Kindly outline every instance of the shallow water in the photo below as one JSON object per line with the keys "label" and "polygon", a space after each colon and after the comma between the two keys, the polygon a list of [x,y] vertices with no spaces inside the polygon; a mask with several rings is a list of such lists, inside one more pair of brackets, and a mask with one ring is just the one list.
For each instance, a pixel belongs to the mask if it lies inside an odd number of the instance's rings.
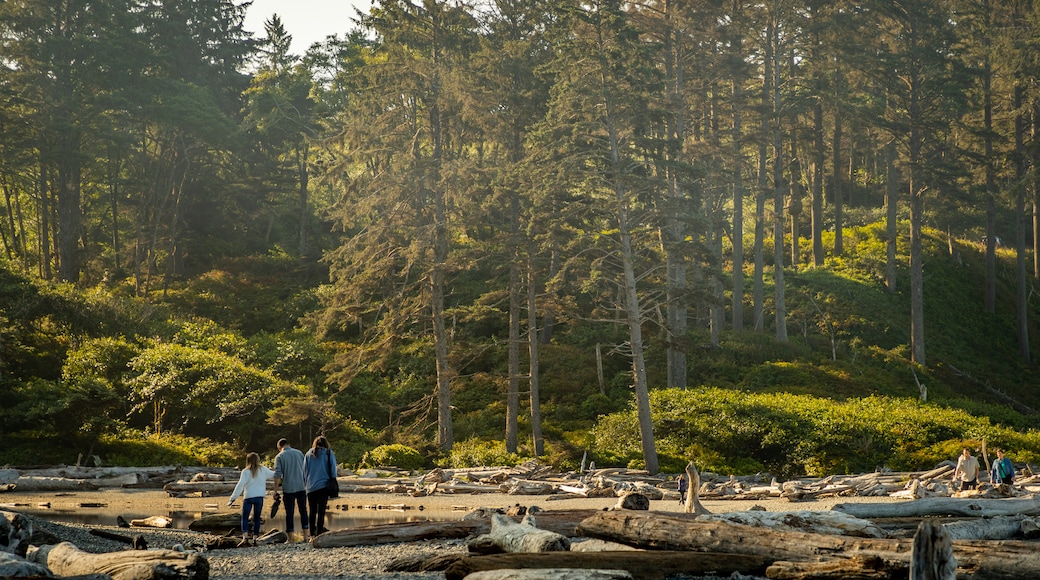
{"label": "shallow water", "polygon": [[[84,507],[74,503],[62,504],[54,502],[51,507],[16,505],[6,508],[54,522],[112,526],[117,526],[117,519],[120,515],[127,521],[155,516],[166,516],[172,520],[174,529],[187,529],[191,522],[201,517],[240,508],[238,503],[233,509],[222,505],[222,509],[188,510],[165,510],[160,513],[146,513],[128,508],[114,507],[109,504],[99,507]],[[438,509],[345,509],[346,505],[339,506],[332,504],[326,513],[326,527],[331,530],[348,529],[379,524],[436,521],[450,521],[462,519],[465,511]],[[280,528],[284,525],[285,509],[280,509],[272,522],[268,517],[270,512],[270,498],[266,498],[263,513],[265,524]],[[298,512],[295,517],[296,529],[300,529]]]}

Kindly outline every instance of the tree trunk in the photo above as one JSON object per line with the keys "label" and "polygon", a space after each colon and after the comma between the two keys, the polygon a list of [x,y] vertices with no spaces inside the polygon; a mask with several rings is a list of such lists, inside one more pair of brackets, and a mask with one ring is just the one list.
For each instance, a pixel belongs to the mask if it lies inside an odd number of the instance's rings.
{"label": "tree trunk", "polygon": [[783,170],[782,132],[781,119],[780,66],[779,43],[778,15],[776,21],[770,25],[766,59],[771,61],[771,72],[773,76],[772,91],[772,130],[774,188],[773,193],[773,251],[775,339],[784,343],[788,338],[786,315],[784,276],[784,196],[786,188]]}
{"label": "tree trunk", "polygon": [[528,325],[529,374],[530,396],[531,432],[534,456],[538,457],[544,454],[544,447],[540,411],[539,358],[539,347],[537,319],[535,283],[534,252],[529,252],[527,265],[528,269],[527,276],[528,283],[527,290]]}
{"label": "tree trunk", "polygon": [[844,186],[843,182],[841,149],[842,145],[842,119],[840,106],[835,105],[834,118],[834,125],[832,139],[832,199],[835,219],[834,230],[835,234],[834,249],[835,256],[839,256],[844,253],[843,242],[843,236]]}
{"label": "tree trunk", "polygon": [[811,218],[812,222],[812,237],[813,259],[814,266],[818,268],[824,264],[825,256],[822,239],[822,235],[824,219],[823,210],[823,190],[825,155],[825,136],[823,106],[821,97],[814,100],[813,109],[814,159],[813,165],[812,202]]}
{"label": "tree trunk", "polygon": [[1026,261],[1026,181],[1025,116],[1022,112],[1024,90],[1020,85],[1016,85],[1014,92],[1015,128],[1015,166],[1016,170],[1015,191],[1016,279],[1016,320],[1017,338],[1020,359],[1028,365],[1031,361],[1031,354],[1029,336],[1029,297],[1030,285],[1027,278]]}
{"label": "tree trunk", "polygon": [[961,498],[935,497],[904,502],[877,504],[837,504],[832,509],[863,518],[924,517],[954,516],[971,517],[991,517],[1020,514],[1031,514],[1040,515],[1040,497],[1000,499],[974,499],[968,500]]}
{"label": "tree trunk", "polygon": [[886,173],[886,189],[885,204],[886,226],[886,250],[885,283],[886,290],[890,295],[897,292],[897,267],[896,260],[897,252],[898,188],[899,175],[896,166],[896,148],[894,142],[889,142],[885,147]]}
{"label": "tree trunk", "polygon": [[570,551],[570,540],[565,536],[551,531],[538,528],[533,516],[528,515],[519,524],[504,515],[496,514],[491,517],[491,530],[488,535],[495,546],[508,553],[532,553]]}
{"label": "tree trunk", "polygon": [[[733,189],[732,250],[732,283],[731,314],[733,331],[744,331],[744,271],[744,215],[743,206],[744,202],[742,142],[743,82],[742,77],[738,75],[732,81],[733,117],[732,139]],[[740,36],[736,35],[734,42],[734,54],[741,57]]]}

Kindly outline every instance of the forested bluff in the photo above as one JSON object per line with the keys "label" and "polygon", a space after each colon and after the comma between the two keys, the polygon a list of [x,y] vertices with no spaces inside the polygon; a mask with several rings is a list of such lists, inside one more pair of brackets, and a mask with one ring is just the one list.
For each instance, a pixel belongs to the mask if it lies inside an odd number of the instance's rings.
{"label": "forested bluff", "polygon": [[703,471],[791,475],[930,467],[965,447],[1000,446],[1017,462],[1040,462],[1037,303],[1040,166],[1040,9],[1030,3],[927,0],[811,3],[539,2],[524,0],[460,2],[382,0],[302,55],[290,53],[290,37],[276,16],[256,38],[241,27],[248,4],[226,0],[68,3],[27,0],[0,5],[0,464],[241,465],[244,450],[270,455],[282,435],[303,447],[323,432],[345,465],[418,467],[514,464],[535,456],[562,468],[584,461],[677,473],[692,458]]}

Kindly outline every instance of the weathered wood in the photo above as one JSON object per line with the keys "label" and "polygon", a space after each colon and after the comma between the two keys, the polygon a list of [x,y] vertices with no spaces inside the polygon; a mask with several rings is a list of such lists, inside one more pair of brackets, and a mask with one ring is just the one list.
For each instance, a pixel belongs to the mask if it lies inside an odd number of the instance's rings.
{"label": "weathered wood", "polygon": [[53,576],[47,568],[39,564],[30,562],[21,557],[11,553],[0,551],[0,578],[49,578]]}
{"label": "weathered wood", "polygon": [[[779,531],[722,522],[706,522],[658,513],[630,512],[604,512],[586,519],[579,527],[579,533],[590,537],[619,542],[642,548],[712,552],[725,552],[760,557],[776,561],[818,561],[859,556],[876,556],[902,566],[903,574],[908,573],[912,542],[905,539],[856,538],[791,531]],[[958,574],[990,579],[1017,579],[1040,578],[1040,554],[1033,543],[1021,541],[995,540],[953,541],[954,555],[959,563]]]}
{"label": "weathered wood", "polygon": [[823,562],[796,562],[776,561],[766,569],[766,576],[772,580],[890,580],[893,576],[894,571],[887,565],[883,559],[876,557],[855,557],[847,559]]}
{"label": "weathered wood", "polygon": [[167,528],[171,528],[173,524],[173,520],[164,516],[152,516],[142,519],[133,519],[128,522],[131,527]]}
{"label": "weathered wood", "polygon": [[[228,528],[237,529],[241,528],[241,513],[220,513],[218,514],[209,514],[194,520],[188,525],[188,529],[195,531],[204,531],[227,530]],[[260,522],[263,523],[263,517]]]}
{"label": "weathered wood", "polygon": [[930,519],[922,520],[913,540],[910,574],[911,580],[956,580],[957,572],[957,563],[953,553],[952,542],[944,527]]}
{"label": "weathered wood", "polygon": [[34,532],[31,520],[24,515],[16,512],[0,511],[0,553],[7,553],[14,554],[20,557],[24,557],[33,537]]}
{"label": "weathered wood", "polygon": [[745,511],[703,515],[698,517],[696,521],[726,521],[732,523],[768,528],[781,531],[799,531],[823,534],[881,538],[889,537],[885,531],[868,520],[854,517],[842,512],[824,511],[799,511],[789,512]]}
{"label": "weathered wood", "polygon": [[901,517],[919,517],[952,516],[987,517],[1021,514],[1040,515],[1040,497],[996,499],[968,499],[935,497],[911,501],[891,503],[857,503],[837,504],[831,508],[860,518]]}
{"label": "weathered wood", "polygon": [[209,573],[209,564],[207,559],[199,553],[168,550],[131,550],[97,554],[88,553],[80,550],[72,543],[63,542],[56,545],[45,546],[29,551],[28,560],[45,566],[58,576],[71,576],[91,574],[108,574],[114,580],[152,580],[156,578],[189,578],[199,580],[205,580]]}
{"label": "weathered wood", "polygon": [[[455,521],[441,522],[408,522],[367,526],[356,528],[330,531],[317,537],[312,542],[312,546],[320,548],[349,547],[399,542],[420,541],[430,539],[454,539],[489,533],[491,529],[490,516]],[[538,512],[538,525],[540,529],[552,531],[565,536],[575,536],[577,527],[585,518],[600,512],[599,510],[553,510]],[[520,521],[519,516],[513,521]]]}
{"label": "weathered wood", "polygon": [[476,572],[466,577],[470,580],[544,580],[549,577],[555,580],[633,580],[633,576],[629,572],[620,570],[582,569],[561,568],[539,570],[521,569],[510,569],[492,570]]}
{"label": "weathered wood", "polygon": [[1005,540],[1024,537],[1023,524],[1028,516],[998,516],[991,518],[974,518],[950,522],[935,520],[935,524],[941,524],[951,540]]}
{"label": "weathered wood", "polygon": [[510,553],[534,553],[554,551],[568,551],[570,547],[570,542],[568,538],[560,534],[550,531],[537,528],[534,516],[528,515],[519,523],[504,515],[496,514],[491,517],[491,530],[488,536],[504,551]]}
{"label": "weathered wood", "polygon": [[92,480],[57,477],[20,476],[15,482],[15,490],[19,492],[24,492],[94,490],[99,487]]}
{"label": "weathered wood", "polygon": [[686,467],[685,471],[689,484],[684,504],[684,509],[686,513],[701,514],[707,514],[711,512],[702,505],[699,499],[699,493],[701,485],[700,475],[693,461],[690,461]]}
{"label": "weathered wood", "polygon": [[534,554],[500,554],[481,556],[465,557],[450,565],[445,572],[445,580],[461,580],[469,574],[479,571],[501,569],[542,569],[565,568],[612,569],[627,570],[635,580],[659,580],[680,575],[697,576],[710,574],[728,576],[735,572],[747,575],[762,575],[769,563],[766,559],[753,556],[743,556],[737,557],[732,554],[704,553],[694,553],[682,551],[620,551],[616,552],[549,552]]}

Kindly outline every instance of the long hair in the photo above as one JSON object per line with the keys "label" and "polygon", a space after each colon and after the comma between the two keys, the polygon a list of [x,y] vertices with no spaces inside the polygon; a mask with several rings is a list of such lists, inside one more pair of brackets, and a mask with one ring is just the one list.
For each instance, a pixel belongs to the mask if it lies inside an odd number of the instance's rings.
{"label": "long hair", "polygon": [[330,449],[329,443],[325,436],[318,435],[314,440],[312,446],[313,452],[316,456],[318,448]]}
{"label": "long hair", "polygon": [[259,455],[254,452],[249,452],[246,457],[246,464],[248,469],[250,470],[253,477],[257,477],[259,470]]}

